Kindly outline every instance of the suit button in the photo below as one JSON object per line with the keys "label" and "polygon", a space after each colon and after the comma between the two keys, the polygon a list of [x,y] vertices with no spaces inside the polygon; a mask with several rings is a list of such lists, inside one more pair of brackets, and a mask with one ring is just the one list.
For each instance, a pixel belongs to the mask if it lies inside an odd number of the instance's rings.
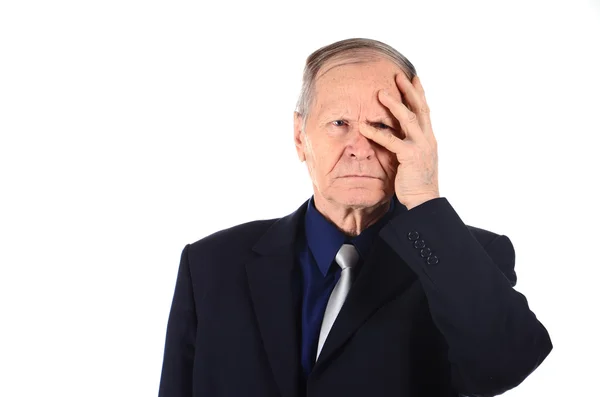
{"label": "suit button", "polygon": [[432,265],[434,265],[438,263],[439,261],[437,256],[436,255],[432,255],[428,257],[426,261],[427,261],[427,264]]}
{"label": "suit button", "polygon": [[408,233],[408,239],[411,241],[417,240],[419,237],[419,233],[415,231],[412,231]]}
{"label": "suit button", "polygon": [[426,245],[424,240],[422,239],[418,240],[416,240],[413,244],[414,247],[417,248],[424,248],[425,246]]}
{"label": "suit button", "polygon": [[420,253],[421,257],[425,258],[431,255],[431,249],[427,247],[420,250]]}

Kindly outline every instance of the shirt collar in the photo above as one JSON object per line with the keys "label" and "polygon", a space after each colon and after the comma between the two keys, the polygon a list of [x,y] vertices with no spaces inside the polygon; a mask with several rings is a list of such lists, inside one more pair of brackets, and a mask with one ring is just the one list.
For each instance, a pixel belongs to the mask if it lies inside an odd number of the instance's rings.
{"label": "shirt collar", "polygon": [[352,243],[357,249],[361,258],[364,259],[368,256],[373,240],[377,235],[379,231],[387,222],[392,216],[396,203],[396,199],[395,194],[392,199],[390,207],[387,213],[374,224],[370,226],[355,237],[351,237],[347,236],[317,210],[314,204],[314,194],[309,200],[305,217],[305,234],[308,245],[322,274],[325,276],[329,270],[340,247],[345,243]]}

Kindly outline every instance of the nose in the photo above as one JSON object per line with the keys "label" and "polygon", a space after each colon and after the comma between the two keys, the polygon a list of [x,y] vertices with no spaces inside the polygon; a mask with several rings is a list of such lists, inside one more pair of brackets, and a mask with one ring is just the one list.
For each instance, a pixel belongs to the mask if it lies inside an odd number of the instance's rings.
{"label": "nose", "polygon": [[350,135],[350,141],[347,148],[350,156],[359,160],[368,160],[372,159],[375,153],[373,146],[374,142],[370,140],[357,129],[360,128],[366,128],[361,124],[358,128],[354,128]]}

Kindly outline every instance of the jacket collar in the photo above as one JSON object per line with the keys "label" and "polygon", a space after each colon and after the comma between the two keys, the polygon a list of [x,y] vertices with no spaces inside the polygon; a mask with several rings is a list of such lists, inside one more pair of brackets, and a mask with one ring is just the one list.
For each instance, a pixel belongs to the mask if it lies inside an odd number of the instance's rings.
{"label": "jacket collar", "polygon": [[[309,203],[312,199],[312,197],[308,199],[293,212],[286,216],[276,219],[269,229],[265,232],[252,248],[253,251],[261,255],[280,255],[288,252],[295,247],[295,241],[297,237],[299,223],[305,217]],[[389,212],[390,219],[408,210],[405,206],[399,202],[395,194],[391,197],[394,202],[393,209]]]}
{"label": "jacket collar", "polygon": [[322,214],[317,209],[314,203],[314,194],[309,200],[304,218],[305,228],[305,235],[308,246],[322,275],[325,276],[329,270],[340,247],[345,243],[352,243],[357,249],[361,258],[364,260],[368,255],[374,239],[381,228],[389,219],[394,210],[395,204],[395,200],[391,200],[390,207],[385,215],[375,223],[371,225],[360,233],[360,235],[353,237],[348,236]]}

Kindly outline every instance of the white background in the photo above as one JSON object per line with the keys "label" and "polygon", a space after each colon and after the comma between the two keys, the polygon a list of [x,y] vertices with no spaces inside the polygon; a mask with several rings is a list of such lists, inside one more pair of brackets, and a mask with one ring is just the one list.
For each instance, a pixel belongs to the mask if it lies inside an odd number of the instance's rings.
{"label": "white background", "polygon": [[596,395],[599,365],[598,282],[598,146],[600,102],[600,2],[579,0],[478,2],[452,1],[219,2],[184,1],[7,1],[0,4],[0,396],[152,396],[158,393],[166,324],[182,247],[218,230],[247,221],[285,216],[300,206],[313,192],[304,164],[297,159],[293,144],[292,117],[306,57],[317,48],[351,36],[373,38],[394,46],[414,63],[424,85],[439,146],[440,189],[465,223],[509,236],[516,249],[517,290],[525,294],[533,311],[549,330],[555,349],[539,368],[507,396]]}

